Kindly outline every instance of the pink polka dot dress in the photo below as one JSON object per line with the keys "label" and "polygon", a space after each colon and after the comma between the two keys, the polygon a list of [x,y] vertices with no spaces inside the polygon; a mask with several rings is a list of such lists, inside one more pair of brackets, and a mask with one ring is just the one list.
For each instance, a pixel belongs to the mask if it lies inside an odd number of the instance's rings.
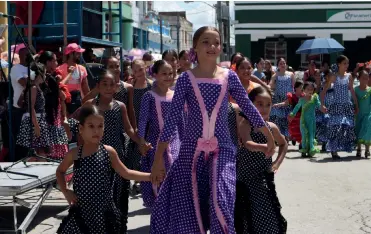
{"label": "pink polka dot dress", "polygon": [[[164,119],[167,114],[171,112],[171,102],[173,97],[173,93],[163,97],[152,91],[148,91],[143,95],[141,103],[140,116],[138,127],[138,133],[141,138],[145,138],[147,142],[151,143],[153,149],[148,152],[147,155],[141,158],[141,171],[146,172],[151,172],[153,162],[157,144],[160,133],[164,125]],[[164,159],[166,170],[168,171],[172,163],[178,155],[179,151],[180,142],[178,130],[176,130],[170,140],[169,146],[167,150],[164,154]],[[150,182],[141,182],[141,188],[144,206],[150,208],[153,206],[158,193],[159,188]],[[183,125],[183,118],[179,125],[181,129]]]}
{"label": "pink polka dot dress", "polygon": [[234,211],[236,175],[236,149],[231,140],[228,125],[228,98],[230,93],[247,116],[253,126],[259,128],[265,125],[265,123],[257,110],[250,101],[236,74],[232,71],[227,70],[223,76],[215,78],[195,78],[191,71],[182,73],[177,82],[171,106],[171,111],[166,117],[163,131],[160,136],[159,142],[169,142],[172,137],[181,118],[185,102],[187,103],[187,125],[181,142],[179,156],[173,163],[163,183],[152,211],[150,233],[155,234],[193,234],[200,233],[205,234],[208,230],[214,234],[234,234]]}

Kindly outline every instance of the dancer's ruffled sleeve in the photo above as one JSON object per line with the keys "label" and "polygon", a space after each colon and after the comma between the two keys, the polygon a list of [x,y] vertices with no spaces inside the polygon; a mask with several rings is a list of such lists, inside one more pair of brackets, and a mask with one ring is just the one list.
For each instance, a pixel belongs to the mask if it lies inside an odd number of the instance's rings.
{"label": "dancer's ruffled sleeve", "polygon": [[293,110],[290,114],[291,117],[294,117],[302,106],[303,102],[303,98],[300,98],[299,101]]}
{"label": "dancer's ruffled sleeve", "polygon": [[162,142],[169,142],[170,139],[173,135],[176,129],[176,127],[180,122],[183,117],[184,113],[184,107],[186,99],[186,95],[191,85],[187,72],[183,72],[178,79],[176,83],[175,90],[171,105],[171,110],[167,115],[164,122],[164,128],[160,136],[159,141]]}
{"label": "dancer's ruffled sleeve", "polygon": [[245,115],[248,119],[252,126],[259,128],[265,126],[265,122],[260,114],[251,101],[248,97],[248,95],[246,91],[243,87],[236,73],[232,71],[229,71],[228,77],[228,81],[229,91],[234,100],[236,100],[237,103],[242,110]]}
{"label": "dancer's ruffled sleeve", "polygon": [[138,134],[140,138],[145,138],[148,120],[149,118],[149,113],[151,109],[151,105],[153,97],[151,93],[150,92],[146,92],[142,97],[141,102],[141,104],[139,116],[138,130]]}

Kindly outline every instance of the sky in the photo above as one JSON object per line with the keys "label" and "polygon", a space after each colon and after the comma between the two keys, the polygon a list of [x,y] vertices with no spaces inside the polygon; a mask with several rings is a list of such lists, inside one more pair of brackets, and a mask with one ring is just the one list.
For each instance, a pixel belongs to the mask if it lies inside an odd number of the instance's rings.
{"label": "sky", "polygon": [[[207,5],[208,4],[212,5],[216,4],[216,1],[207,1],[207,4],[203,2],[197,1],[187,3],[183,1],[154,1],[154,9],[159,12],[162,11],[186,11],[187,20],[193,23],[193,29],[194,31],[203,26],[216,26],[216,20],[215,9]],[[234,19],[234,12],[231,12],[231,18]],[[230,5],[233,6],[233,2],[230,2]],[[231,38],[231,42],[234,42],[233,38]]]}

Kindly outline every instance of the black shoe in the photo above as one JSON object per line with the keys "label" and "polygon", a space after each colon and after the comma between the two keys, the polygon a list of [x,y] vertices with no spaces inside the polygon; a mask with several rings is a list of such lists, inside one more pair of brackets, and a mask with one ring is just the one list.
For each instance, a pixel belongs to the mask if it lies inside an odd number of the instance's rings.
{"label": "black shoe", "polygon": [[331,152],[332,158],[335,160],[340,159],[340,156],[338,156],[337,152]]}
{"label": "black shoe", "polygon": [[370,157],[370,152],[371,151],[367,150],[365,152],[365,158],[368,159],[366,158]]}
{"label": "black shoe", "polygon": [[301,153],[301,157],[303,158],[307,158],[309,156],[305,153]]}
{"label": "black shoe", "polygon": [[296,141],[294,140],[292,140],[292,145],[295,146],[296,145]]}
{"label": "black shoe", "polygon": [[303,149],[302,148],[302,144],[300,142],[299,146],[299,150]]}
{"label": "black shoe", "polygon": [[324,142],[322,145],[321,152],[326,152],[326,144]]}
{"label": "black shoe", "polygon": [[[361,153],[362,153],[361,149],[357,149],[356,156],[357,157],[361,158],[359,157],[361,157]],[[365,155],[366,157],[366,153],[365,151]]]}

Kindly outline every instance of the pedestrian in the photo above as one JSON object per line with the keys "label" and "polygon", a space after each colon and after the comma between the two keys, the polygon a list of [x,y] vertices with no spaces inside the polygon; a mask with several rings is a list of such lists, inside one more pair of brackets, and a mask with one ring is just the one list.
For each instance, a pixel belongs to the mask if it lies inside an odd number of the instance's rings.
{"label": "pedestrian", "polygon": [[178,79],[171,107],[171,111],[166,117],[163,130],[159,139],[152,168],[153,182],[159,184],[165,173],[163,155],[176,128],[183,115],[183,109],[186,101],[188,107],[187,126],[181,144],[178,158],[174,162],[163,183],[152,212],[150,233],[154,234],[191,233],[206,233],[208,229],[213,234],[224,233],[235,234],[234,223],[235,177],[235,148],[231,140],[229,133],[227,114],[228,108],[228,98],[230,93],[248,117],[252,125],[264,133],[268,140],[267,154],[272,155],[275,147],[273,138],[261,116],[249,99],[236,74],[232,71],[217,66],[217,60],[221,52],[221,36],[217,28],[205,26],[198,29],[194,35],[191,56],[197,64],[195,68],[183,73]]}
{"label": "pedestrian", "polygon": [[[328,126],[329,126],[329,132],[328,141],[325,150],[330,151],[333,159],[339,159],[338,152],[341,151],[352,152],[354,148],[356,139],[354,128],[354,117],[355,113],[358,113],[358,105],[353,86],[353,78],[351,74],[346,72],[349,66],[349,60],[345,55],[340,55],[337,59],[335,64],[332,67],[336,75],[328,82],[322,92],[324,95],[333,83],[334,94],[334,99],[330,106],[323,108],[327,108],[330,115]],[[322,105],[324,105],[323,99],[321,101]],[[354,101],[352,103],[351,96]]]}
{"label": "pedestrian", "polygon": [[361,149],[361,144],[365,145],[365,154],[364,154],[366,158],[370,157],[371,133],[371,87],[368,86],[369,78],[368,74],[365,70],[359,71],[359,77],[360,85],[355,88],[355,92],[357,99],[359,107],[359,111],[356,116],[356,123],[355,127],[357,138],[357,157],[361,157],[362,150]]}
{"label": "pedestrian", "polygon": [[[173,84],[174,78],[173,73],[173,69],[170,64],[163,60],[157,60],[153,66],[151,72],[156,80],[156,85],[149,91],[144,94],[142,98],[139,123],[138,126],[138,133],[142,140],[143,141],[148,141],[154,147],[146,155],[141,158],[141,171],[146,172],[150,172],[152,167],[155,152],[160,133],[164,126],[164,118],[172,111],[171,107],[171,103],[174,93],[170,88]],[[166,172],[168,172],[173,162],[178,155],[179,151],[180,142],[178,130],[176,130],[169,143],[169,147],[163,155],[164,159]],[[159,187],[149,182],[141,182],[141,188],[144,205],[145,207],[152,208],[158,195]],[[182,119],[176,129],[183,128],[183,121]]]}
{"label": "pedestrian", "polygon": [[316,108],[321,107],[321,111],[325,112],[325,110],[322,106],[317,93],[315,93],[316,87],[315,80],[311,78],[308,78],[303,87],[304,96],[300,98],[297,104],[290,114],[289,121],[292,121],[295,117],[298,111],[301,110],[300,123],[301,140],[302,149],[300,150],[302,153],[302,157],[313,157],[317,153],[319,153],[319,149],[315,148],[316,143],[315,139],[316,129],[316,120],[315,116],[316,112]]}
{"label": "pedestrian", "polygon": [[[113,147],[117,153],[122,163],[126,162],[128,156],[124,150],[123,139],[123,131],[127,134],[133,142],[135,142],[139,147],[140,154],[145,155],[147,151],[151,148],[151,145],[141,140],[137,133],[132,127],[130,123],[126,107],[123,103],[113,99],[116,89],[116,84],[114,75],[108,71],[101,74],[97,87],[100,95],[88,101],[83,105],[95,105],[104,117],[105,125],[104,134],[102,139],[102,143]],[[129,181],[119,176],[119,174],[115,173],[112,179],[113,189],[113,196],[116,206],[121,212],[121,232],[127,232],[127,221],[129,197]]]}
{"label": "pedestrian", "polygon": [[182,50],[179,54],[179,68],[177,72],[179,76],[182,72],[184,72],[190,70],[192,67],[192,63],[190,61],[189,54],[189,50]]}
{"label": "pedestrian", "polygon": [[[86,105],[81,108],[79,115],[79,124],[80,134],[84,142],[82,146],[70,150],[57,169],[56,174],[58,184],[70,206],[68,215],[63,220],[57,232],[61,234],[81,233],[120,233],[121,220],[119,210],[115,207],[111,184],[112,168],[116,171],[116,173],[127,180],[132,179],[150,181],[150,174],[129,170],[121,161],[118,154],[114,148],[108,145],[104,145],[102,141],[104,136],[105,120],[96,106],[92,105]],[[73,191],[66,187],[65,175],[67,170],[73,165],[74,166]]]}
{"label": "pedestrian", "polygon": [[178,68],[179,58],[177,53],[176,51],[172,49],[173,50],[168,50],[164,51],[162,55],[162,59],[166,61],[167,63],[171,65],[173,69],[173,73],[174,81],[173,86],[170,88],[173,90],[175,89],[175,85],[177,81],[178,77],[178,72],[177,74]]}
{"label": "pedestrian", "polygon": [[236,232],[238,234],[253,234],[257,233],[282,234],[286,233],[287,229],[287,223],[281,212],[281,207],[277,195],[274,182],[274,175],[278,170],[284,159],[287,152],[288,145],[284,137],[280,132],[278,127],[273,122],[268,122],[272,105],[272,96],[270,92],[262,87],[256,87],[249,94],[249,98],[254,104],[262,116],[279,147],[279,152],[276,160],[273,162],[271,157],[266,157],[267,147],[267,138],[256,127],[251,125],[249,120],[243,112],[239,113],[243,118],[238,127],[241,141],[241,145],[238,150],[237,157],[237,172],[236,193],[235,214],[234,212]]}

